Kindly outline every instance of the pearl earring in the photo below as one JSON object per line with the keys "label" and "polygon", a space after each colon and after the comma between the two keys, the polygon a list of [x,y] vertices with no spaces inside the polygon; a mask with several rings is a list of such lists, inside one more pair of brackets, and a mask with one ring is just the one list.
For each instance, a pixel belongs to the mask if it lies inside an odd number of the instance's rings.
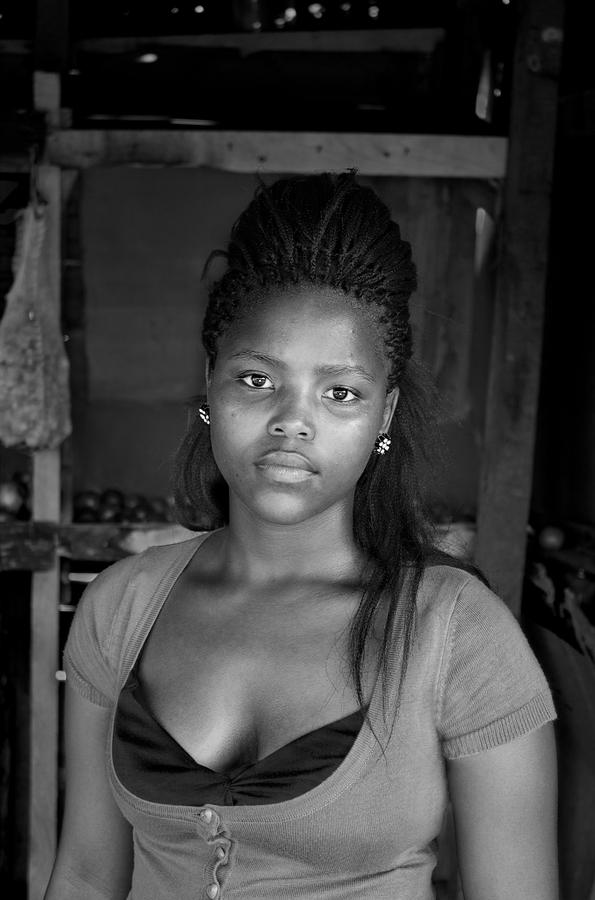
{"label": "pearl earring", "polygon": [[379,455],[383,455],[389,450],[391,443],[391,439],[387,433],[381,432],[376,439],[374,447],[374,451]]}
{"label": "pearl earring", "polygon": [[210,417],[210,406],[206,403],[204,403],[199,406],[198,410],[198,414],[200,418],[206,425],[210,425],[211,420]]}

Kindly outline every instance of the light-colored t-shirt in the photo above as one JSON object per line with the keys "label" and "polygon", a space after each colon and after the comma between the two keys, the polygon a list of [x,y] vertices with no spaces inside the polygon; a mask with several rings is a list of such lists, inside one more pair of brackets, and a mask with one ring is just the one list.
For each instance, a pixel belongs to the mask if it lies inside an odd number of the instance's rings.
{"label": "light-colored t-shirt", "polygon": [[[90,701],[113,711],[106,750],[107,775],[117,803],[134,830],[134,869],[130,900],[247,900],[432,900],[431,874],[436,862],[436,844],[448,799],[445,760],[481,752],[514,739],[556,718],[548,684],[519,626],[505,604],[472,575],[444,565],[427,568],[418,594],[415,636],[395,724],[387,744],[391,721],[384,720],[380,680],[373,692],[368,713],[383,750],[366,722],[344,760],[329,778],[306,793],[281,803],[243,806],[193,806],[157,804],[133,795],[117,778],[112,759],[113,719],[119,693],[170,590],[206,536],[202,535],[182,543],[152,548],[109,567],[87,588],[75,614],[63,657],[68,681]],[[395,663],[389,682],[389,699],[396,696],[399,671]]]}

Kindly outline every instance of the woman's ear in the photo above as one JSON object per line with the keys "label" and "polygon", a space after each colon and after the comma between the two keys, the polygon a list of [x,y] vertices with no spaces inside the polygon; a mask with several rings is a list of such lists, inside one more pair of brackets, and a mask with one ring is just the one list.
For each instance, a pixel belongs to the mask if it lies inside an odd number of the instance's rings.
{"label": "woman's ear", "polygon": [[397,387],[388,392],[386,397],[383,417],[381,431],[385,433],[389,431],[390,427],[396,408],[399,396],[399,388]]}

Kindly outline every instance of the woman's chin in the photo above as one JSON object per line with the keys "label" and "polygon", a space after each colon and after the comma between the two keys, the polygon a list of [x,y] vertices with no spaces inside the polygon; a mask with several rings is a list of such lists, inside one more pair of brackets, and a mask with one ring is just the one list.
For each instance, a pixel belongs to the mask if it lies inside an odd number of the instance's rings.
{"label": "woman's chin", "polygon": [[280,491],[273,491],[257,497],[243,498],[241,504],[244,509],[254,520],[271,525],[288,526],[301,524],[317,517],[326,508],[318,504],[306,503],[306,498],[295,493]]}
{"label": "woman's chin", "polygon": [[301,506],[279,503],[274,506],[268,504],[254,510],[254,518],[264,523],[274,525],[285,526],[300,525],[314,518],[317,514],[318,510],[305,509]]}

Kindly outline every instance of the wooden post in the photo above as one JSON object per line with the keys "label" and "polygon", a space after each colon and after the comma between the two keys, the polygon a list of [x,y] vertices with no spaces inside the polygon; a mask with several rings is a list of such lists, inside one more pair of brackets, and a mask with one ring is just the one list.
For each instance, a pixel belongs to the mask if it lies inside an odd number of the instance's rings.
{"label": "wooden post", "polygon": [[[59,599],[60,582],[58,559],[55,555],[52,567],[46,571],[34,573],[32,577],[30,655],[30,743],[28,896],[29,900],[41,900],[48,882],[56,851],[58,776],[58,686],[55,673],[59,667]],[[60,169],[41,165],[38,174],[38,188],[48,204],[46,239],[50,244],[47,256],[50,262],[48,275],[52,302],[60,306],[61,231]],[[32,520],[60,522],[60,450],[36,451],[33,456]]]}
{"label": "wooden post", "polygon": [[[31,601],[30,674],[30,742],[28,900],[42,900],[56,853],[57,834],[59,693],[55,674],[59,666],[59,599],[60,583],[59,562],[56,554],[51,570],[33,573]],[[60,76],[65,67],[68,49],[68,0],[37,0],[33,84],[35,110],[44,114],[48,130],[60,125],[61,89]],[[43,164],[38,171],[38,188],[48,204],[46,235],[49,265],[49,294],[59,313],[61,298],[61,174],[59,168]],[[35,452],[33,459],[32,515],[34,520],[60,522],[60,450]]]}
{"label": "wooden post", "polygon": [[519,613],[525,557],[527,521],[530,503],[546,283],[551,189],[555,138],[559,70],[562,46],[563,0],[525,0],[520,5],[514,72],[508,158],[500,249],[479,501],[476,560],[514,612]]}
{"label": "wooden post", "polygon": [[[51,569],[32,574],[30,653],[30,739],[28,900],[41,900],[50,876],[56,850],[58,774],[58,686],[55,675],[59,665],[59,565],[56,555]],[[57,521],[59,517],[59,492],[60,464],[59,451],[48,450],[35,453],[33,465],[33,515],[40,519]]]}

